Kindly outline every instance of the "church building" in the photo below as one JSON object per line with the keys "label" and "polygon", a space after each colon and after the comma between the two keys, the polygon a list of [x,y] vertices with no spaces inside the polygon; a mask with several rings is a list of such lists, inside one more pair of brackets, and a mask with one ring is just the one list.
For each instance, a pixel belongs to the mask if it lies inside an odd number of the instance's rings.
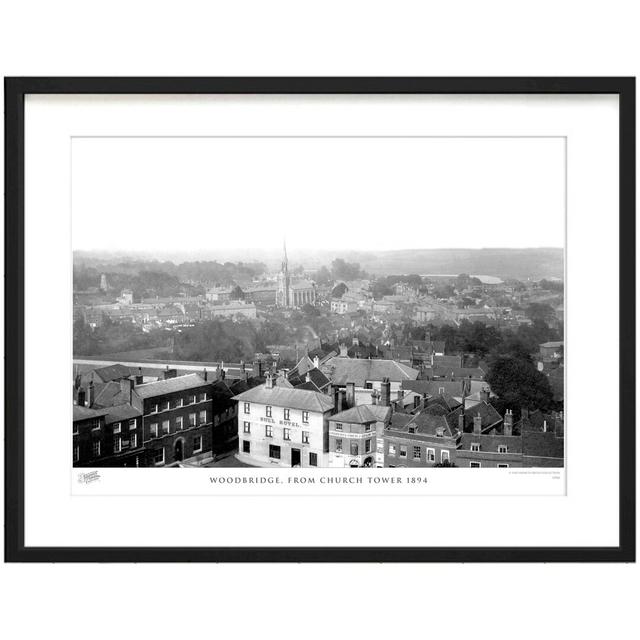
{"label": "church building", "polygon": [[315,305],[316,301],[316,293],[315,284],[308,280],[294,280],[293,282],[288,270],[288,260],[285,242],[281,270],[278,276],[278,285],[276,299],[276,303],[278,307],[287,308],[299,308],[307,304]]}

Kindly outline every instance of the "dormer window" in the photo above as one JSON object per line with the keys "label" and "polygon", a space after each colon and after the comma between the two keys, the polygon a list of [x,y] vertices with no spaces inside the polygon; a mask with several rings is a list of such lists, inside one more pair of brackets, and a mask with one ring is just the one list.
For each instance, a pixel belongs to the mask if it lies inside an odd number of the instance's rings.
{"label": "dormer window", "polygon": [[471,443],[471,445],[470,450],[472,451],[479,452],[480,450],[480,443]]}
{"label": "dormer window", "polygon": [[266,406],[266,417],[272,417],[272,407],[270,406]]}
{"label": "dormer window", "polygon": [[503,454],[507,453],[508,449],[506,445],[499,445],[498,448],[498,453],[503,453]]}
{"label": "dormer window", "polygon": [[442,427],[437,427],[436,430],[436,437],[440,437],[440,438],[444,437],[444,428]]}
{"label": "dormer window", "polygon": [[415,428],[414,426],[410,426],[409,428],[408,426],[408,431],[410,434],[414,434],[415,432]]}

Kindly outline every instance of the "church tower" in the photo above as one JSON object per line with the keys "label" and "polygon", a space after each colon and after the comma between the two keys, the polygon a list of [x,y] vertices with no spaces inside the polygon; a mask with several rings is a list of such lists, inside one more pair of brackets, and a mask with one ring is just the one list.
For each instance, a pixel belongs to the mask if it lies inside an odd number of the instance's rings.
{"label": "church tower", "polygon": [[286,239],[283,244],[283,257],[281,267],[281,271],[278,276],[277,306],[286,308],[290,307],[290,278],[288,270],[288,259],[286,249]]}

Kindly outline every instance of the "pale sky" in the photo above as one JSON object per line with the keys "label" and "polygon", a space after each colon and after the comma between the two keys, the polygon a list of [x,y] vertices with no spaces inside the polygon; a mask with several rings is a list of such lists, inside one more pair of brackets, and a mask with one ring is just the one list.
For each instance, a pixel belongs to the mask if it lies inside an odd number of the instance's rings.
{"label": "pale sky", "polygon": [[246,248],[281,248],[284,234],[289,248],[302,249],[390,250],[419,248],[564,247],[565,189],[565,155],[563,138],[75,138],[72,143],[72,204],[73,246],[74,250],[131,251],[177,251]]}

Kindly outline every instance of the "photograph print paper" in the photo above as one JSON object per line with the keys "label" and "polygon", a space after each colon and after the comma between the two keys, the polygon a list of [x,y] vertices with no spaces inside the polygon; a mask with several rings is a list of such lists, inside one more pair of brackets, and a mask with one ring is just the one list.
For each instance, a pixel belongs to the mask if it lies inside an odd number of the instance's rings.
{"label": "photograph print paper", "polygon": [[73,334],[73,467],[117,467],[294,468],[434,468],[536,468],[565,466],[564,355],[565,138],[554,137],[229,137],[190,138],[84,137],[72,139]]}

